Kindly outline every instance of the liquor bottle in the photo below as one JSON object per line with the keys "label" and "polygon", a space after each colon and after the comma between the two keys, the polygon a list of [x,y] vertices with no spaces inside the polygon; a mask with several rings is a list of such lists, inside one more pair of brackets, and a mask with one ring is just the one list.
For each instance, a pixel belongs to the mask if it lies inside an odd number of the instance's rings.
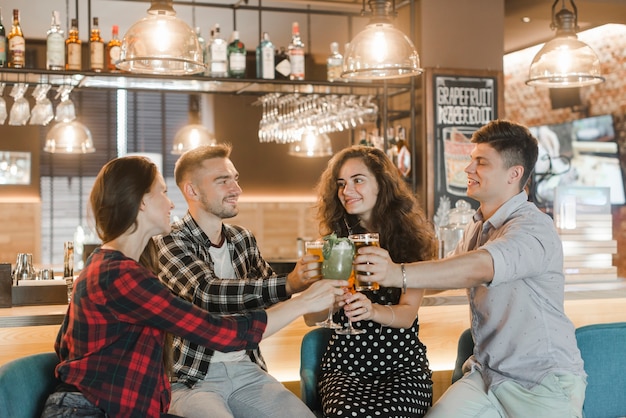
{"label": "liquor bottle", "polygon": [[49,70],[65,70],[65,40],[64,33],[60,26],[60,15],[58,11],[53,11],[52,13],[51,26],[47,33],[46,46],[46,68]]}
{"label": "liquor bottle", "polygon": [[106,66],[106,70],[110,72],[120,72],[116,67],[116,62],[120,59],[121,49],[121,42],[118,37],[119,29],[118,25],[112,25],[112,38],[108,43],[106,47],[105,56]]}
{"label": "liquor bottle", "polygon": [[93,17],[93,21],[91,30],[90,41],[90,69],[95,72],[99,72],[103,71],[104,67],[104,50],[105,48],[103,39],[102,39],[99,27],[99,22],[97,17]]}
{"label": "liquor bottle", "polygon": [[208,47],[208,55],[207,53],[209,76],[214,77],[228,77],[228,65],[227,48],[228,46],[225,40],[220,37],[220,27],[217,23],[214,28],[213,37]]}
{"label": "liquor bottle", "polygon": [[202,61],[205,65],[206,63],[206,41],[202,36],[200,27],[195,27],[195,31],[201,51],[202,51]]}
{"label": "liquor bottle", "polygon": [[210,51],[209,51],[214,38],[214,34],[215,32],[214,28],[210,28],[209,38],[205,41],[206,45],[204,51],[204,62],[206,66],[204,74],[206,76],[210,76]]}
{"label": "liquor bottle", "polygon": [[285,47],[281,47],[275,55],[275,79],[289,79],[291,71],[291,66],[287,52]]}
{"label": "liquor bottle", "polygon": [[227,46],[228,66],[228,76],[234,78],[244,78],[246,69],[246,50],[244,45],[239,38],[239,32],[235,30],[233,33],[233,41]]}
{"label": "liquor bottle", "polygon": [[73,289],[73,283],[74,249],[74,245],[73,241],[65,241],[64,244],[64,278],[66,282],[67,290],[67,295],[68,301],[70,303]]}
{"label": "liquor bottle", "polygon": [[[349,42],[344,44],[344,56],[342,57],[342,61],[343,61],[344,58],[345,60],[345,56],[349,48],[350,44]],[[342,78],[341,80],[345,82],[348,82],[352,79],[345,77],[347,78]],[[343,66],[343,62],[342,62],[342,66]]]}
{"label": "liquor bottle", "polygon": [[336,42],[332,42],[330,45],[331,54],[327,58],[327,81],[332,82],[341,78],[342,66],[343,58],[339,51],[339,44]]}
{"label": "liquor bottle", "polygon": [[260,42],[256,49],[256,77],[262,79],[275,79],[275,72],[274,68],[275,64],[275,53],[274,46],[270,40],[268,32],[263,32],[263,34]]}
{"label": "liquor bottle", "polygon": [[291,80],[304,80],[305,76],[305,61],[304,44],[301,39],[298,22],[292,22],[292,40],[288,47],[288,53],[291,66],[290,77]]}
{"label": "liquor bottle", "polygon": [[77,19],[73,18],[71,21],[71,28],[69,32],[68,37],[65,42],[66,44],[66,51],[67,55],[66,64],[66,70],[75,70],[80,71],[82,66],[82,55],[81,46],[82,42],[79,38],[78,27]]}
{"label": "liquor bottle", "polygon": [[11,30],[8,35],[8,54],[9,52],[8,66],[14,68],[25,68],[25,40],[20,23],[20,16],[19,9],[13,9],[13,21]]}
{"label": "liquor bottle", "polygon": [[4,26],[2,23],[2,11],[0,7],[0,67],[5,67],[7,64],[7,56],[6,51],[7,53],[6,44],[6,31]]}

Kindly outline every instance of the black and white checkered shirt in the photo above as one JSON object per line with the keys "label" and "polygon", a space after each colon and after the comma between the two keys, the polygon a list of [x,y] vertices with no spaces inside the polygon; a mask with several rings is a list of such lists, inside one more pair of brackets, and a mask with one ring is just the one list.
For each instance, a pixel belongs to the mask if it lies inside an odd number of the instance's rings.
{"label": "black and white checkered shirt", "polygon": [[[215,276],[213,262],[209,253],[211,242],[188,212],[183,219],[174,223],[170,234],[155,238],[159,253],[159,279],[177,295],[212,313],[221,314],[235,314],[257,309],[262,309],[288,298],[286,291],[286,275],[277,276],[261,255],[254,236],[250,231],[239,226],[224,224],[222,229],[237,277],[221,279]],[[175,336],[174,341],[174,369],[177,380],[191,386],[206,376],[214,351]],[[266,371],[266,366],[258,348],[248,352],[250,358]]]}

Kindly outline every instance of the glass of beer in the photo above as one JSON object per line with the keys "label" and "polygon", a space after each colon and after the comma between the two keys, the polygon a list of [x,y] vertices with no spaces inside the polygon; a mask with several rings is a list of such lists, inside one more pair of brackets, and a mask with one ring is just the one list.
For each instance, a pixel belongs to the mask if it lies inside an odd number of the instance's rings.
{"label": "glass of beer", "polygon": [[[319,239],[314,241],[305,241],[304,245],[305,247],[305,253],[311,255],[315,255],[319,257],[318,267],[321,275],[321,269],[324,258],[322,248],[323,250],[324,241],[323,239]],[[320,276],[315,276],[318,277]]]}
{"label": "glass of beer", "polygon": [[[370,233],[354,234],[349,235],[349,239],[354,243],[356,249],[366,246],[380,246],[379,241],[379,234],[374,232]],[[370,272],[363,272],[355,271],[355,282],[354,286],[356,291],[373,291],[379,289],[379,284],[376,282],[370,282],[363,280],[364,276],[368,276]]]}

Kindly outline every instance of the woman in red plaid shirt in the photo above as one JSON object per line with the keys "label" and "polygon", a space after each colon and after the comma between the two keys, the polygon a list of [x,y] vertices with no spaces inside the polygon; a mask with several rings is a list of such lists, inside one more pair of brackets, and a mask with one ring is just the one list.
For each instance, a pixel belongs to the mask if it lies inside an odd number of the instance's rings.
{"label": "woman in red plaid shirt", "polygon": [[[75,283],[72,298],[54,346],[60,360],[55,372],[61,382],[56,391],[48,397],[42,417],[165,417],[170,403],[170,385],[168,377],[168,362],[170,346],[166,343],[166,334],[171,333],[217,350],[228,351],[256,348],[262,338],[272,334],[302,314],[329,309],[347,282],[327,280],[316,282],[298,298],[277,305],[265,311],[253,311],[244,315],[217,317],[172,294],[155,276],[156,256],[152,236],[170,232],[170,214],[173,204],[167,196],[166,184],[154,164],[143,157],[126,157],[113,160],[104,166],[96,180],[90,196],[97,232],[104,244],[93,252]],[[316,273],[314,259],[305,256],[298,265],[312,276]]]}

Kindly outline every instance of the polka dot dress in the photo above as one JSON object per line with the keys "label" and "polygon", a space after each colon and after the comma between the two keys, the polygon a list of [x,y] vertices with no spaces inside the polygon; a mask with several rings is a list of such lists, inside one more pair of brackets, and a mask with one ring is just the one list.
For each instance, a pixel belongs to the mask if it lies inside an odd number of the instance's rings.
{"label": "polka dot dress", "polygon": [[[426,348],[418,339],[419,326],[417,318],[411,328],[405,329],[385,327],[371,321],[360,321],[353,324],[356,328],[366,329],[366,333],[358,335],[333,335],[323,359],[319,382],[320,397],[325,417],[391,417],[395,418],[408,417],[421,417],[426,413],[432,402],[432,387],[431,374],[426,356]],[[384,289],[367,295],[373,302],[384,304],[397,304],[400,296],[399,289]],[[344,324],[348,321],[342,312],[335,315],[335,320]]]}

